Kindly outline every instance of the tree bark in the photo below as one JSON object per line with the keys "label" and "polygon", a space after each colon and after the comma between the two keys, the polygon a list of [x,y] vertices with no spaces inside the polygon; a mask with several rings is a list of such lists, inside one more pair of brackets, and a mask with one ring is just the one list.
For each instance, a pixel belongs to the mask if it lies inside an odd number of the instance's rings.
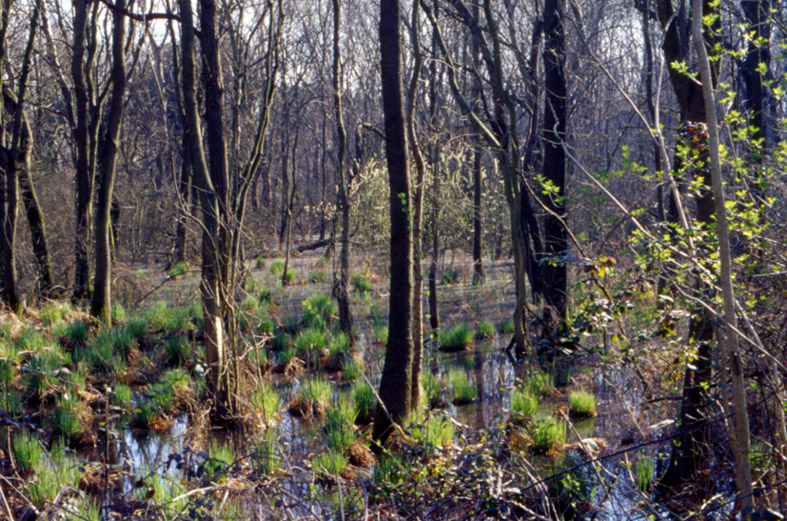
{"label": "tree bark", "polygon": [[102,153],[100,159],[99,183],[96,220],[95,272],[94,287],[90,309],[91,316],[102,318],[107,324],[111,324],[111,246],[110,242],[111,210],[116,170],[118,145],[121,132],[126,84],[125,55],[125,16],[121,13],[125,6],[125,0],[115,0],[115,8],[112,12],[113,22],[111,83],[112,81],[112,98],[109,111],[106,133],[102,142]]}
{"label": "tree bark", "polygon": [[[720,281],[722,288],[725,325],[718,336],[723,338],[721,343],[722,363],[728,362],[732,382],[733,408],[734,417],[731,437],[734,441],[734,448],[736,463],[736,483],[739,497],[738,506],[743,507],[752,506],[752,476],[750,458],[750,436],[743,367],[739,347],[736,312],[736,304],[732,279],[732,259],[730,249],[729,229],[727,221],[720,160],[720,143],[711,69],[702,32],[702,19],[695,16],[692,22],[692,31],[698,58],[705,110],[708,117],[709,139],[710,171],[714,204],[714,210],[721,268]],[[692,0],[693,12],[699,12],[702,8],[702,0]],[[722,392],[722,400],[726,400],[726,392]]]}
{"label": "tree bark", "polygon": [[89,294],[89,271],[88,248],[90,232],[90,213],[92,197],[93,174],[89,158],[91,150],[88,86],[85,76],[85,46],[87,35],[87,22],[88,0],[74,0],[73,43],[73,54],[71,68],[74,86],[74,101],[76,116],[75,140],[77,149],[75,174],[76,194],[75,253],[75,262],[74,283],[72,298],[74,302],[79,303],[85,301]]}
{"label": "tree bark", "polygon": [[[343,81],[341,67],[340,38],[341,18],[341,5],[340,0],[333,0],[333,63],[332,67],[333,77],[333,93],[337,135],[337,181],[339,210],[341,215],[341,241],[339,278],[336,289],[336,295],[339,311],[339,323],[341,331],[345,333],[354,344],[353,319],[350,307],[349,286],[350,270],[349,266],[350,234],[350,211],[348,194],[350,190],[346,165],[347,140],[342,103],[343,91]],[[321,233],[324,237],[324,226],[321,226]]]}
{"label": "tree bark", "polygon": [[404,119],[402,105],[400,23],[399,0],[381,0],[379,33],[381,50],[381,68],[386,150],[386,161],[389,175],[391,232],[390,247],[391,263],[390,274],[389,321],[389,335],[379,393],[382,403],[376,412],[372,438],[383,444],[393,431],[393,422],[400,422],[408,416],[410,406],[412,363],[412,331],[411,327],[412,283],[412,241],[409,227],[410,193]]}
{"label": "tree bark", "polygon": [[565,29],[563,0],[545,0],[544,9],[544,31],[545,41],[543,57],[545,72],[545,96],[543,173],[546,180],[558,191],[546,195],[543,201],[549,212],[544,218],[544,255],[551,259],[547,262],[542,262],[540,270],[544,281],[544,299],[545,307],[543,319],[549,330],[560,326],[565,322],[568,306],[567,283],[567,264],[564,259],[569,247],[564,223],[558,218],[566,216],[566,157],[562,142],[566,141],[567,119],[567,90],[565,68]]}
{"label": "tree bark", "polygon": [[419,15],[418,2],[414,2],[412,8],[410,32],[414,56],[413,70],[406,102],[406,124],[407,136],[414,162],[416,177],[413,198],[412,237],[414,254],[413,265],[413,349],[411,393],[411,410],[417,410],[420,406],[421,385],[420,385],[423,350],[423,276],[421,263],[422,253],[422,232],[423,198],[426,166],[416,132],[415,125],[415,106],[423,60],[419,40]]}

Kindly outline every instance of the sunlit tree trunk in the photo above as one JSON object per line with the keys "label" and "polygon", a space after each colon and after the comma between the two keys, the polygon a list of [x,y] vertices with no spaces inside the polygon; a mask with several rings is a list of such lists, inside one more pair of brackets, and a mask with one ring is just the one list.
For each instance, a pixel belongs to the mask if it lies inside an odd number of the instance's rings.
{"label": "sunlit tree trunk", "polygon": [[111,209],[115,179],[118,147],[121,132],[126,84],[125,55],[125,16],[121,13],[125,6],[125,0],[115,0],[115,8],[112,13],[113,23],[112,46],[112,68],[111,72],[112,98],[109,110],[106,133],[102,142],[100,164],[96,222],[95,272],[94,287],[90,309],[91,316],[100,317],[109,324],[111,320],[111,249],[110,245]]}
{"label": "sunlit tree trunk", "polygon": [[385,442],[392,432],[393,422],[400,422],[409,414],[411,400],[412,362],[412,243],[409,220],[411,196],[410,192],[404,118],[402,103],[401,68],[400,9],[398,0],[381,0],[379,33],[381,50],[381,63],[383,106],[385,126],[386,158],[389,179],[391,232],[390,246],[391,264],[390,269],[389,334],[379,393],[382,404],[375,415],[373,438],[380,442]]}

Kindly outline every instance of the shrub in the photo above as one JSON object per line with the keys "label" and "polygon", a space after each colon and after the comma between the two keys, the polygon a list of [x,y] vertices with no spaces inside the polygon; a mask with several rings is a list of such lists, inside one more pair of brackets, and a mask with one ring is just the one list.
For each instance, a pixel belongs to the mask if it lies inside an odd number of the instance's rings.
{"label": "shrub", "polygon": [[169,277],[172,278],[182,275],[188,272],[190,268],[189,262],[183,261],[179,261],[173,265],[169,272]]}
{"label": "shrub", "polygon": [[453,394],[453,403],[460,405],[470,403],[478,398],[477,388],[473,385],[465,371],[461,369],[451,369],[449,372],[449,381]]}
{"label": "shrub", "polygon": [[262,416],[263,420],[266,424],[278,416],[280,404],[280,397],[278,393],[267,384],[263,384],[254,388],[251,399],[252,404],[255,409]]}
{"label": "shrub", "polygon": [[372,388],[364,381],[357,383],[353,389],[353,400],[355,407],[355,411],[356,415],[355,420],[357,424],[366,424],[371,421],[377,404],[377,401]]}
{"label": "shrub", "polygon": [[595,416],[596,412],[596,404],[594,395],[589,392],[581,390],[569,392],[569,411],[571,415],[580,418],[585,418]]}
{"label": "shrub", "polygon": [[293,268],[288,268],[286,274],[285,279],[287,283],[291,283],[295,281],[297,274],[296,270]]}
{"label": "shrub", "polygon": [[325,272],[321,270],[315,270],[310,273],[309,279],[311,283],[324,283],[327,277]]}
{"label": "shrub", "polygon": [[543,454],[548,452],[557,446],[564,444],[566,440],[567,427],[565,423],[554,417],[548,417],[538,421],[536,424],[532,434],[533,443],[532,450],[534,454]]}
{"label": "shrub", "polygon": [[472,330],[465,324],[460,324],[455,327],[447,330],[441,331],[439,339],[440,343],[440,348],[445,351],[452,352],[465,350],[471,346],[474,337]]}
{"label": "shrub", "polygon": [[265,268],[266,264],[266,260],[262,257],[257,257],[255,261],[255,264],[258,269],[262,269]]}
{"label": "shrub", "polygon": [[511,412],[512,418],[516,421],[522,421],[532,417],[538,410],[538,402],[537,398],[525,390],[516,388],[512,391],[511,398]]}
{"label": "shrub", "polygon": [[36,438],[31,435],[26,431],[22,431],[15,434],[12,439],[12,450],[17,467],[21,472],[28,472],[33,470],[35,463],[41,459],[43,453],[43,449]]}
{"label": "shrub", "polygon": [[502,321],[498,324],[498,328],[501,334],[514,334],[514,324],[513,319],[509,318]]}
{"label": "shrub", "polygon": [[482,339],[486,339],[494,337],[495,332],[493,323],[489,319],[484,318],[479,322],[476,337]]}

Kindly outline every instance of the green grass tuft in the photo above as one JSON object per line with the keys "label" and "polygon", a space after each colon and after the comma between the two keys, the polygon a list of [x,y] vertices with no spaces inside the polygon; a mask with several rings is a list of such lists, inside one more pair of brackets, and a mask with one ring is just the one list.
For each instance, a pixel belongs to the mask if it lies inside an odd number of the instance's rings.
{"label": "green grass tuft", "polygon": [[353,398],[356,414],[356,423],[363,425],[369,423],[372,419],[375,410],[377,406],[377,400],[371,387],[364,381],[355,385],[353,389]]}
{"label": "green grass tuft", "polygon": [[71,306],[66,302],[51,302],[45,305],[44,305],[40,312],[40,318],[45,326],[51,326],[61,321],[71,310]]}
{"label": "green grass tuft", "polygon": [[512,391],[511,398],[511,415],[513,420],[518,421],[523,421],[532,417],[538,410],[538,402],[537,398],[524,389],[517,388]]}
{"label": "green grass tuft", "polygon": [[330,324],[332,318],[338,314],[338,307],[328,295],[319,293],[307,299],[302,302],[303,316],[303,320],[306,325],[310,327],[325,327]]}
{"label": "green grass tuft", "polygon": [[178,334],[176,334],[168,338],[164,344],[164,351],[168,364],[180,365],[187,361],[192,354],[192,347],[186,338]]}
{"label": "green grass tuft", "polygon": [[460,351],[467,349],[472,345],[473,337],[474,335],[470,327],[465,324],[459,324],[453,328],[441,331],[439,336],[440,348],[445,351],[453,352]]}
{"label": "green grass tuft", "polygon": [[184,274],[188,272],[190,268],[189,262],[184,261],[180,261],[173,265],[169,272],[169,277],[173,278]]}
{"label": "green grass tuft", "polygon": [[639,489],[645,493],[649,492],[652,487],[654,482],[655,466],[655,461],[652,457],[640,455],[634,465],[634,475]]}
{"label": "green grass tuft", "polygon": [[592,393],[582,390],[570,392],[568,400],[569,400],[569,411],[571,415],[580,418],[585,418],[595,416],[596,412],[596,403],[594,395]]}
{"label": "green grass tuft", "polygon": [[280,407],[280,396],[278,392],[271,388],[269,384],[263,383],[262,385],[256,386],[252,394],[251,399],[252,404],[262,417],[264,422],[268,424],[279,415]]}
{"label": "green grass tuft", "polygon": [[532,374],[524,380],[522,387],[524,391],[534,396],[547,396],[551,395],[554,389],[554,385],[550,374],[543,372],[538,372]]}
{"label": "green grass tuft", "polygon": [[479,322],[477,330],[476,337],[482,339],[488,339],[494,337],[495,331],[493,323],[489,319],[484,318]]}
{"label": "green grass tuft", "polygon": [[532,437],[533,441],[532,450],[534,454],[544,454],[556,447],[566,443],[567,427],[564,422],[554,417],[548,417],[538,421],[533,430]]}
{"label": "green grass tuft", "polygon": [[423,396],[427,403],[429,408],[434,408],[439,407],[442,403],[442,396],[443,382],[438,376],[429,371],[422,372],[422,380]]}
{"label": "green grass tuft", "polygon": [[41,458],[44,451],[37,438],[25,431],[15,433],[12,439],[12,444],[14,459],[18,470],[22,472],[28,472],[33,470],[34,466]]}
{"label": "green grass tuft", "polygon": [[349,462],[348,457],[332,448],[327,451],[323,452],[312,459],[312,467],[315,472],[318,473],[330,475],[340,475],[346,468]]}
{"label": "green grass tuft", "polygon": [[498,324],[498,328],[501,334],[514,334],[514,324],[513,319],[508,318],[502,321]]}
{"label": "green grass tuft", "polygon": [[67,442],[76,442],[83,428],[80,412],[82,406],[80,400],[73,395],[67,394],[60,399],[49,418],[49,422],[55,435]]}
{"label": "green grass tuft", "polygon": [[269,269],[272,275],[277,276],[281,276],[284,271],[285,262],[283,258],[277,258],[272,261]]}
{"label": "green grass tuft", "polygon": [[453,368],[449,372],[449,382],[453,397],[453,403],[460,405],[471,403],[478,398],[477,388],[473,384],[465,371],[461,369]]}
{"label": "green grass tuft", "polygon": [[413,420],[413,425],[411,429],[412,434],[416,442],[437,447],[443,447],[453,442],[455,430],[454,426],[449,420],[435,415],[427,420],[420,418],[416,415]]}
{"label": "green grass tuft", "polygon": [[310,282],[314,284],[319,284],[325,282],[327,278],[325,271],[321,270],[315,270],[310,273],[309,278]]}

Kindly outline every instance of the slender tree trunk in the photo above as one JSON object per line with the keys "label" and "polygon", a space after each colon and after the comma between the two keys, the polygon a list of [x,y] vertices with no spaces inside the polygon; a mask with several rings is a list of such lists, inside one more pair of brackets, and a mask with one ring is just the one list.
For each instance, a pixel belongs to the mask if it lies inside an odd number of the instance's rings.
{"label": "slender tree trunk", "polygon": [[[433,333],[439,330],[440,326],[437,291],[437,271],[439,256],[439,200],[441,153],[441,145],[437,142],[432,148],[431,166],[433,178],[432,203],[431,255],[428,278],[429,296],[429,311],[430,325]],[[429,101],[430,126],[436,127],[437,107],[437,89],[438,83],[437,60],[433,60],[430,65]],[[437,56],[439,51],[438,34],[433,30],[432,37],[432,56]],[[438,16],[439,1],[434,0],[432,13],[434,17]]]}
{"label": "slender tree trunk", "polygon": [[76,112],[76,124],[75,135],[77,152],[75,173],[76,189],[75,260],[74,284],[72,298],[76,302],[84,302],[89,294],[89,271],[88,250],[90,226],[90,213],[92,198],[92,173],[90,167],[91,143],[90,134],[88,85],[85,76],[85,44],[87,36],[87,21],[88,0],[74,0],[73,43],[72,74],[74,86],[74,101]]}
{"label": "slender tree trunk", "polygon": [[439,238],[439,225],[440,211],[439,204],[441,165],[441,147],[435,144],[434,151],[434,157],[432,163],[433,186],[432,197],[432,205],[431,256],[429,270],[429,278],[428,282],[429,290],[429,316],[431,329],[436,332],[440,327],[437,287],[437,270],[440,253]]}
{"label": "slender tree trunk", "polygon": [[543,57],[545,72],[545,99],[543,172],[546,179],[557,189],[556,193],[544,197],[545,206],[555,215],[547,214],[544,219],[544,239],[545,255],[553,258],[553,262],[542,262],[540,268],[544,281],[545,292],[544,297],[545,302],[544,321],[548,328],[559,327],[566,319],[568,305],[567,292],[567,263],[560,259],[568,252],[567,234],[563,224],[557,216],[564,217],[566,213],[566,160],[563,145],[560,140],[565,141],[567,125],[567,92],[565,68],[565,29],[563,0],[545,0],[544,9],[544,25],[545,43]]}
{"label": "slender tree trunk", "polygon": [[125,6],[125,0],[115,0],[115,8],[112,12],[113,21],[112,52],[112,97],[106,134],[102,142],[102,153],[100,163],[100,183],[97,204],[96,226],[95,269],[94,289],[91,302],[90,312],[93,317],[100,317],[109,324],[111,320],[111,249],[110,241],[111,211],[116,170],[118,144],[121,132],[126,82],[125,57],[125,16],[121,13]]}
{"label": "slender tree trunk", "polygon": [[[473,262],[474,269],[473,278],[473,284],[481,284],[484,280],[484,275],[482,261],[482,227],[481,206],[482,186],[481,182],[482,176],[482,138],[478,132],[473,132],[473,169],[472,173],[473,179]],[[471,55],[474,72],[472,82],[472,91],[474,110],[478,112],[483,94],[480,73],[480,48],[477,38],[472,38],[471,43]],[[479,18],[479,3],[473,3],[474,17]]]}
{"label": "slender tree trunk", "polygon": [[481,208],[482,186],[482,152],[479,146],[476,146],[473,153],[474,156],[473,161],[473,259],[474,267],[473,284],[482,284],[484,280],[484,273],[482,261],[482,213]]}
{"label": "slender tree trunk", "polygon": [[408,415],[411,401],[412,361],[412,325],[411,318],[412,296],[412,242],[409,225],[410,201],[410,192],[404,118],[402,104],[400,23],[399,0],[380,0],[380,33],[382,86],[386,144],[386,159],[389,177],[391,230],[390,249],[391,257],[389,311],[389,335],[379,393],[382,403],[376,414],[373,429],[373,438],[383,444],[393,431],[393,422],[400,422]]}
{"label": "slender tree trunk", "polygon": [[[677,439],[672,451],[670,465],[659,481],[659,487],[666,490],[691,480],[696,476],[696,471],[709,460],[709,434],[706,415],[706,405],[709,401],[706,390],[711,382],[713,363],[712,345],[714,330],[712,318],[703,311],[698,311],[689,322],[688,343],[697,347],[696,359],[685,370]],[[659,20],[665,32],[662,46],[667,62],[687,60],[690,56],[689,32],[680,32],[689,27],[688,14],[682,10],[675,14],[670,0],[657,0]],[[669,73],[671,83],[681,110],[682,122],[708,123],[700,86],[682,73],[670,68]],[[709,188],[707,169],[700,169],[693,173],[699,180],[699,192],[695,197],[697,222],[704,226],[712,224],[714,210],[713,195]],[[679,222],[678,202],[673,192],[670,199],[668,218],[673,222]],[[706,291],[700,279],[695,280],[695,294],[702,299]],[[711,12],[710,0],[703,0],[703,15]],[[713,38],[706,33],[704,43],[713,45]]]}
{"label": "slender tree trunk", "polygon": [[337,131],[337,176],[339,209],[341,214],[341,231],[340,272],[336,292],[339,310],[339,322],[341,331],[345,333],[352,343],[354,342],[353,319],[350,307],[349,288],[350,269],[349,262],[350,239],[349,234],[350,229],[349,187],[346,163],[346,156],[347,142],[342,103],[342,99],[344,91],[341,65],[340,42],[341,14],[341,5],[340,0],[333,0],[333,12],[334,16],[333,25],[333,87],[334,109]]}
{"label": "slender tree trunk", "polygon": [[410,31],[414,55],[414,64],[406,104],[406,124],[407,136],[414,161],[416,176],[413,198],[412,238],[414,251],[413,268],[413,351],[411,397],[411,410],[416,410],[420,407],[422,358],[423,354],[423,302],[422,239],[423,199],[426,166],[415,128],[415,106],[423,60],[420,48],[419,34],[420,30],[418,2],[414,2],[412,8],[411,26]]}
{"label": "slender tree trunk", "polygon": [[[743,507],[752,506],[752,478],[750,458],[750,436],[743,365],[740,354],[737,327],[736,304],[732,279],[732,261],[720,162],[720,142],[711,68],[702,33],[703,29],[702,19],[695,16],[692,22],[692,29],[695,47],[698,57],[705,110],[708,117],[710,167],[716,227],[716,234],[719,244],[719,250],[725,326],[721,329],[719,337],[723,337],[721,344],[722,364],[728,363],[732,380],[733,412],[734,416],[731,437],[734,441],[734,448],[736,463],[736,483],[739,497],[738,506]],[[692,0],[693,12],[702,11],[702,0]],[[726,392],[722,392],[722,400],[727,400]]]}

